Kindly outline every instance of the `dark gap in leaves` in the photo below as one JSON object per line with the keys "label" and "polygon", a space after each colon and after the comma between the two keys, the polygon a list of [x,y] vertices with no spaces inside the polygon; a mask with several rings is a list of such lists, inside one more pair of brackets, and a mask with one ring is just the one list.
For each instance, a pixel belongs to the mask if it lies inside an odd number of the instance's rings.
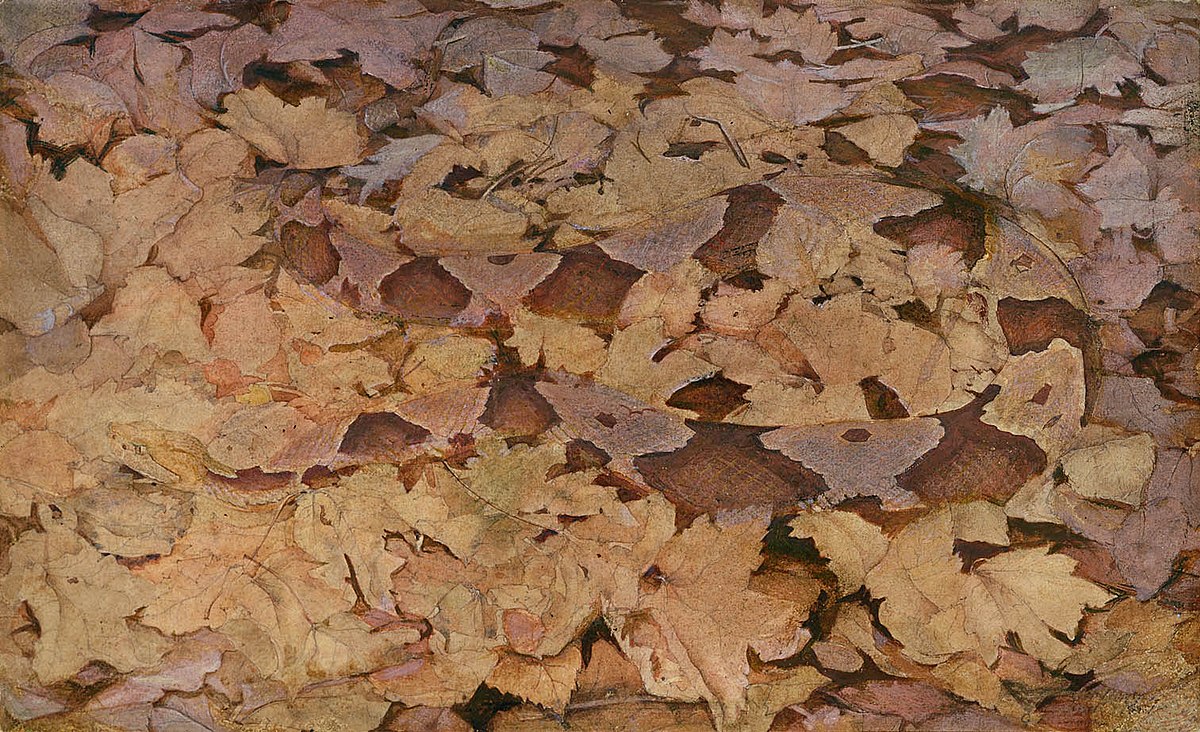
{"label": "dark gap in leaves", "polygon": [[218,12],[235,18],[242,22],[257,25],[270,32],[288,17],[291,7],[289,3],[276,0],[210,0],[206,9],[213,12]]}
{"label": "dark gap in leaves", "polygon": [[595,245],[586,245],[565,252],[555,270],[532,290],[525,300],[530,309],[537,314],[564,318],[588,325],[610,328],[629,289],[643,275],[642,270],[611,258]]}
{"label": "dark gap in leaves", "polygon": [[673,2],[646,2],[642,0],[615,0],[622,14],[649,27],[662,41],[663,49],[670,54],[682,57],[708,43],[713,33],[713,29],[693,23],[682,17],[680,10]]}
{"label": "dark gap in leaves", "polygon": [[609,626],[601,617],[594,618],[580,636],[580,648],[583,666],[585,667],[590,664],[594,645],[598,642],[608,642],[615,647],[619,645]]}
{"label": "dark gap in leaves", "polygon": [[953,545],[953,552],[959,556],[962,564],[961,569],[962,573],[968,573],[975,563],[998,555],[1006,551],[1007,547],[984,542],[955,539]]}
{"label": "dark gap in leaves", "polygon": [[469,700],[453,706],[452,709],[477,732],[486,732],[492,719],[500,712],[519,706],[521,702],[520,698],[510,694],[501,692],[494,688],[485,684],[481,684]]}
{"label": "dark gap in leaves", "polygon": [[681,528],[688,526],[700,514],[758,506],[785,507],[811,500],[828,488],[818,474],[776,452],[765,449],[756,438],[767,429],[728,424],[689,421],[688,425],[696,432],[684,448],[668,453],[653,453],[636,458],[634,463],[650,485],[659,490],[676,506],[676,524]]}
{"label": "dark gap in leaves", "polygon": [[511,375],[502,377],[493,381],[484,412],[480,418],[481,422],[502,435],[513,436],[535,436],[541,434],[561,421],[550,404],[536,389],[533,377],[526,375]]}
{"label": "dark gap in leaves", "polygon": [[813,539],[806,537],[798,537],[793,535],[789,523],[793,516],[787,515],[783,515],[774,517],[763,540],[763,552],[769,554],[792,558],[814,566],[828,566],[828,560],[820,555]]}
{"label": "dark gap in leaves", "polygon": [[663,157],[678,158],[686,158],[698,161],[705,152],[715,147],[721,147],[722,143],[707,141],[699,142],[675,142],[669,144],[667,150],[662,153]]}
{"label": "dark gap in leaves", "polygon": [[839,133],[834,130],[825,130],[825,141],[822,148],[832,161],[840,164],[853,166],[864,165],[870,165],[870,157],[861,149],[852,143]]}
{"label": "dark gap in leaves", "polygon": [[937,318],[921,300],[912,300],[893,307],[900,320],[911,324],[934,333],[939,333],[941,329]]}
{"label": "dark gap in leaves", "polygon": [[379,290],[382,302],[393,314],[409,319],[417,318],[440,320],[448,320],[465,308],[470,301],[471,292],[439,264],[435,257],[419,257],[403,265],[380,281]]}
{"label": "dark gap in leaves", "polygon": [[566,474],[601,468],[611,461],[611,457],[605,451],[589,441],[581,439],[573,439],[566,444],[565,450],[566,464],[552,466],[545,477],[550,480]]}
{"label": "dark gap in leaves", "polygon": [[123,12],[106,10],[92,6],[85,22],[90,28],[99,32],[113,32],[123,30],[134,25],[146,12]]}
{"label": "dark gap in leaves", "polygon": [[958,196],[944,195],[942,204],[910,216],[883,218],[873,226],[876,233],[900,244],[907,249],[920,245],[946,245],[963,254],[965,266],[972,267],[985,255],[986,217],[982,207]]}
{"label": "dark gap in leaves", "polygon": [[779,194],[763,184],[752,184],[735,188],[727,193],[728,205],[724,215],[722,228],[694,252],[693,257],[706,267],[723,278],[729,278],[756,268],[757,243],[767,232],[784,200]]}
{"label": "dark gap in leaves", "polygon": [[595,79],[594,63],[585,50],[577,44],[569,47],[553,47],[542,44],[538,49],[555,53],[556,59],[546,66],[543,70],[554,74],[564,81],[583,88],[589,88]]}
{"label": "dark gap in leaves", "polygon": [[922,78],[899,80],[897,85],[909,99],[920,106],[920,120],[925,124],[972,118],[988,114],[994,107],[1001,107],[1008,111],[1014,127],[1034,120],[1038,115],[1033,112],[1032,105],[1027,98],[1011,90],[976,86],[962,76],[947,74],[936,74]]}

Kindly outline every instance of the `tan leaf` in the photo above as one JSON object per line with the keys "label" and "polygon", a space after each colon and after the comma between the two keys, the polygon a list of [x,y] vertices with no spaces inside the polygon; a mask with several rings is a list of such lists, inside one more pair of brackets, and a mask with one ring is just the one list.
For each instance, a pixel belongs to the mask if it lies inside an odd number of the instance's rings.
{"label": "tan leaf", "polygon": [[638,665],[649,692],[678,700],[707,700],[723,724],[735,723],[746,711],[749,667],[746,653],[751,650],[765,660],[784,658],[798,650],[806,634],[800,625],[809,612],[806,607],[749,589],[750,574],[760,565],[760,542],[767,523],[753,518],[716,523],[703,516],[665,545],[647,575],[635,610],[610,618],[623,651]]}
{"label": "tan leaf", "polygon": [[505,344],[516,348],[524,365],[534,365],[541,360],[546,368],[559,369],[578,374],[594,372],[603,365],[607,357],[607,344],[590,329],[521,310],[514,313],[514,335],[507,340]]}
{"label": "tan leaf", "polygon": [[369,466],[324,490],[300,496],[295,503],[296,511],[289,522],[297,545],[325,565],[316,571],[331,587],[340,588],[353,578],[355,590],[362,592],[368,607],[380,607],[388,602],[393,585],[391,575],[404,564],[402,560],[385,549],[385,533],[403,531],[408,526],[391,505],[391,498],[397,489],[394,473],[379,466]]}
{"label": "tan leaf", "polygon": [[91,661],[104,661],[122,673],[149,666],[156,662],[165,650],[163,638],[127,620],[153,600],[154,588],[150,583],[133,575],[109,556],[102,555],[66,528],[54,527],[46,532],[27,532],[8,552],[8,570],[0,579],[0,593],[9,611],[15,613],[20,603],[28,603],[40,630],[34,649],[33,667],[42,683],[53,684],[66,680]]}
{"label": "tan leaf", "polygon": [[802,514],[789,522],[793,535],[812,538],[821,554],[830,560],[830,569],[837,575],[842,595],[851,594],[861,587],[868,573],[884,556],[888,549],[888,540],[879,528],[861,518],[856,514],[844,511],[822,511]]}
{"label": "tan leaf", "polygon": [[989,664],[994,663],[1009,631],[1017,635],[1025,651],[1049,663],[1063,660],[1071,650],[1050,631],[1073,636],[1085,607],[1101,607],[1112,597],[1107,592],[1071,574],[1076,561],[1043,548],[1014,549],[975,563],[967,573],[962,572],[962,561],[953,551],[954,538],[966,532],[956,531],[951,511],[941,510],[906,528],[896,536],[883,560],[867,574],[866,583],[873,595],[885,598],[879,617],[895,638],[904,644],[904,654],[922,663],[938,663],[958,652],[974,650]]}
{"label": "tan leaf", "polygon": [[876,162],[887,167],[896,167],[904,163],[904,152],[915,139],[918,131],[917,123],[910,117],[904,114],[885,114],[864,119],[836,129],[836,131],[865,152]]}
{"label": "tan leaf", "polygon": [[716,367],[686,351],[677,351],[670,353],[657,362],[650,358],[669,343],[663,334],[663,322],[656,318],[650,318],[618,331],[609,346],[608,359],[596,375],[597,380],[651,404],[663,404],[671,394],[686,383],[711,375],[716,372]]}
{"label": "tan leaf", "polygon": [[0,200],[0,227],[6,232],[0,253],[0,316],[18,326],[23,332],[35,335],[48,332],[91,299],[88,289],[73,284],[56,254],[38,233],[7,200]]}
{"label": "tan leaf", "polygon": [[982,421],[1010,433],[1031,437],[1052,458],[1058,456],[1079,430],[1084,408],[1084,368],[1081,351],[1057,337],[1045,351],[1027,353],[1010,360],[996,377],[995,383],[1000,384],[1000,394],[985,406]]}
{"label": "tan leaf", "polygon": [[561,714],[565,709],[576,686],[576,677],[582,665],[582,658],[578,647],[572,645],[557,656],[538,659],[511,653],[502,655],[486,682],[501,692],[512,694],[538,705],[554,710]]}
{"label": "tan leaf", "polygon": [[356,164],[361,158],[362,142],[358,135],[356,119],[353,114],[327,108],[325,100],[311,97],[304,99],[297,105],[290,105],[269,92],[264,85],[253,89],[244,89],[223,98],[222,103],[226,110],[217,120],[273,160],[299,168],[326,168]]}
{"label": "tan leaf", "polygon": [[1153,471],[1155,463],[1154,441],[1148,434],[1140,434],[1127,438],[1114,440],[1098,445],[1069,451],[1063,455],[1062,465],[1072,491],[1086,498],[1104,501],[1112,501],[1136,507],[1142,503],[1143,489]]}
{"label": "tan leaf", "polygon": [[191,360],[204,360],[209,354],[209,345],[201,330],[201,312],[196,299],[164,270],[156,267],[141,267],[129,274],[126,284],[116,296],[111,313],[105,316],[93,329],[93,335],[111,335],[121,339],[126,349],[135,354],[145,347],[164,352],[174,350]]}

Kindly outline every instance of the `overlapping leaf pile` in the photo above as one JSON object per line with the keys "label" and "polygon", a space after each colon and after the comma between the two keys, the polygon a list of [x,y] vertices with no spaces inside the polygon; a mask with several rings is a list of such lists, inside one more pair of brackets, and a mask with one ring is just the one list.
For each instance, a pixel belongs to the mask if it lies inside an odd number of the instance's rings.
{"label": "overlapping leaf pile", "polygon": [[1200,432],[1197,97],[1200,15],[1193,4],[1079,0],[622,2],[603,0],[9,0],[0,6],[0,373],[0,726],[34,730],[527,730],[1192,729],[1200,713],[1200,473],[1194,468]]}

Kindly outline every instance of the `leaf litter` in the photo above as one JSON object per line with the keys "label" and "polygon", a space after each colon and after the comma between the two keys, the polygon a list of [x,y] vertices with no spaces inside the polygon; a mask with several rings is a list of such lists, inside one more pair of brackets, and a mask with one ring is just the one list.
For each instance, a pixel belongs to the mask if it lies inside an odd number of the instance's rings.
{"label": "leaf litter", "polygon": [[1196,125],[1200,13],[1188,2],[872,2],[432,0],[8,0],[0,15],[0,727],[22,730],[693,730],[1190,730],[1200,716],[1200,481],[1194,468],[1200,427],[1200,195]]}

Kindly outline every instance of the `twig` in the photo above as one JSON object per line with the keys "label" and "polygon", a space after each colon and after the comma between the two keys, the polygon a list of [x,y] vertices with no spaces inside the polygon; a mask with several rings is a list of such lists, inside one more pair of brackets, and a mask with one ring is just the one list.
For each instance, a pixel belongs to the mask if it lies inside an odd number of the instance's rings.
{"label": "twig", "polygon": [[555,530],[506,511],[488,499],[473,490],[466,482],[462,480],[448,464],[445,460],[440,460],[440,462],[447,471],[466,491],[479,500],[503,515],[543,530],[555,531]]}
{"label": "twig", "polygon": [[728,130],[725,124],[721,121],[717,119],[691,114],[694,119],[716,125],[719,129],[724,139],[732,151],[739,164],[743,167],[749,169],[750,166],[744,153],[737,141]]}
{"label": "twig", "polygon": [[842,45],[835,46],[834,50],[837,51],[848,50],[865,47],[875,47],[885,39],[881,35],[881,37],[874,38]]}

